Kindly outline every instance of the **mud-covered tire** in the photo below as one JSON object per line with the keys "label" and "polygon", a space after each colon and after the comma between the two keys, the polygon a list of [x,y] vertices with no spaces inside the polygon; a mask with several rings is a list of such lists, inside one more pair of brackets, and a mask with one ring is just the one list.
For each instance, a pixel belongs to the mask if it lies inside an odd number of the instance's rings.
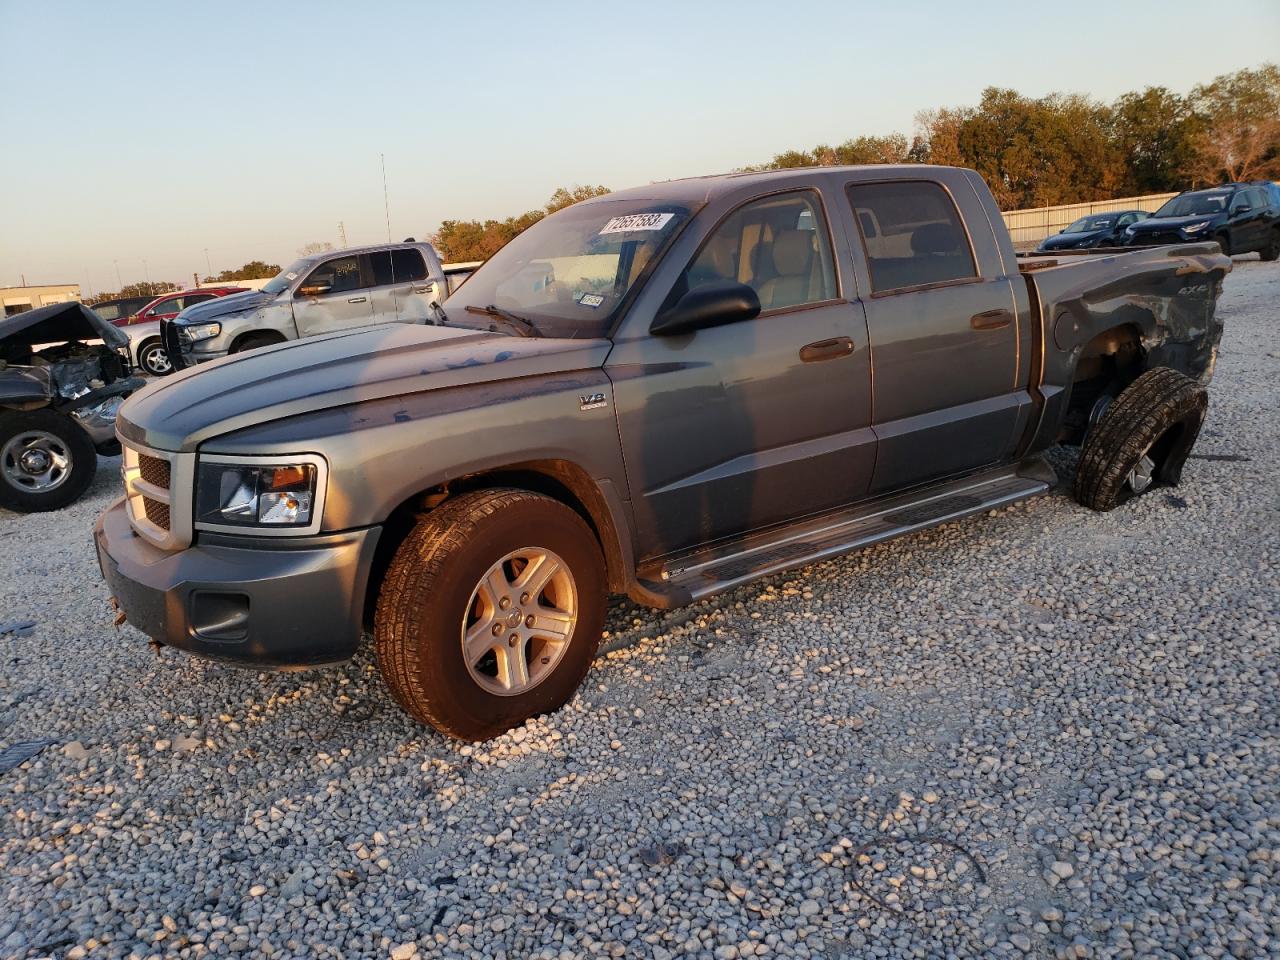
{"label": "mud-covered tire", "polygon": [[[96,473],[97,456],[90,436],[70,417],[48,410],[0,412],[0,507],[23,513],[45,512],[61,509],[79,499],[89,487]],[[43,447],[55,449],[66,457],[67,465],[56,484],[42,487],[34,475],[26,475],[21,466],[20,458],[29,438],[48,438],[39,442]]]}
{"label": "mud-covered tire", "polygon": [[1141,374],[1112,402],[1084,440],[1074,482],[1074,497],[1079,503],[1098,511],[1110,511],[1145,490],[1135,490],[1129,479],[1144,457],[1151,458],[1153,484],[1177,485],[1186,460],[1197,437],[1207,409],[1207,393],[1202,385],[1172,368],[1156,367]]}
{"label": "mud-covered tire", "polygon": [[1260,251],[1260,256],[1263,261],[1274,261],[1280,258],[1280,229],[1272,229],[1267,245]]}
{"label": "mud-covered tire", "polygon": [[1232,253],[1229,235],[1225,233],[1221,233],[1214,236],[1213,238],[1218,244],[1222,253],[1229,257]]}
{"label": "mud-covered tire", "polygon": [[175,371],[162,341],[157,339],[144,342],[137,352],[138,366],[151,376],[159,377],[169,375]]}
{"label": "mud-covered tire", "polygon": [[[476,741],[490,739],[534,716],[556,710],[571,698],[589,669],[600,641],[607,600],[607,582],[601,548],[592,530],[574,510],[549,497],[514,489],[496,489],[465,494],[447,501],[421,520],[399,547],[382,582],[375,613],[374,640],[380,671],[391,694],[409,715],[454,738]],[[526,548],[543,549],[562,561],[573,581],[576,616],[562,650],[544,676],[523,693],[495,694],[481,685],[463,653],[463,636],[481,583],[503,557]],[[525,634],[530,651],[534,641]]]}

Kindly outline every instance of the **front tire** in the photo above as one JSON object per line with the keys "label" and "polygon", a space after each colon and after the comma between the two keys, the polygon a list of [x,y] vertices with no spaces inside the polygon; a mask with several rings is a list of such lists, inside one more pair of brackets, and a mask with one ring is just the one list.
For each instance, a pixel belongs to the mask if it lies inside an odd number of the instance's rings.
{"label": "front tire", "polygon": [[96,453],[91,439],[79,425],[69,418],[49,410],[0,413],[0,506],[21,513],[46,512],[63,508],[81,497],[92,481],[96,471]]}
{"label": "front tire", "polygon": [[1218,244],[1222,253],[1226,256],[1230,257],[1232,253],[1229,235],[1225,233],[1220,233],[1215,235],[1214,239]]}
{"label": "front tire", "polygon": [[1197,437],[1207,409],[1207,393],[1202,385],[1171,368],[1156,367],[1141,374],[1112,402],[1085,437],[1074,482],[1074,499],[1096,511],[1108,511],[1159,484],[1177,485],[1186,460]]}
{"label": "front tire", "polygon": [[571,698],[590,667],[602,634],[607,591],[602,552],[593,532],[574,510],[550,498],[521,490],[497,489],[461,495],[441,505],[418,524],[398,549],[380,590],[375,617],[374,637],[380,671],[395,700],[413,717],[454,738],[476,741],[492,738],[538,714],[556,710]]}
{"label": "front tire", "polygon": [[163,344],[160,340],[151,340],[143,344],[138,351],[138,365],[147,373],[155,377],[166,376],[172,373],[174,369]]}
{"label": "front tire", "polygon": [[1276,261],[1280,256],[1280,229],[1276,229],[1271,232],[1268,243],[1260,252],[1260,256],[1263,261]]}
{"label": "front tire", "polygon": [[231,353],[240,353],[284,342],[283,338],[269,334],[251,334],[242,338],[232,349]]}

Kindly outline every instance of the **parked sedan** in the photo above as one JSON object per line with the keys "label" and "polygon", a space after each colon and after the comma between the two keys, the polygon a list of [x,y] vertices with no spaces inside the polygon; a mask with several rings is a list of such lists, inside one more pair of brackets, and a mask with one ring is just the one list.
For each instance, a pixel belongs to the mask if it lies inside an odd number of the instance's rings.
{"label": "parked sedan", "polygon": [[155,299],[126,322],[121,324],[129,338],[130,355],[135,366],[152,376],[163,376],[172,372],[173,366],[163,345],[160,333],[160,322],[175,317],[188,306],[239,293],[250,292],[243,288],[227,286],[202,288],[165,295]]}
{"label": "parked sedan", "polygon": [[1101,247],[1118,246],[1122,243],[1126,228],[1150,216],[1147,212],[1136,210],[1122,210],[1091,214],[1080,218],[1058,233],[1043,240],[1038,249],[1042,252]]}

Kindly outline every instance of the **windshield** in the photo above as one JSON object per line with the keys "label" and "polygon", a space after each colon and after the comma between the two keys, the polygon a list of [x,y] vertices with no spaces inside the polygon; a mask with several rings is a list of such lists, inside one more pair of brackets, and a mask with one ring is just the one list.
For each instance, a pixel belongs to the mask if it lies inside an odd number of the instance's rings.
{"label": "windshield", "polygon": [[122,309],[121,303],[97,305],[92,308],[97,314],[105,320],[110,322],[120,319],[126,315]]}
{"label": "windshield", "polygon": [[1231,193],[1224,191],[1213,192],[1204,191],[1184,194],[1174,198],[1162,206],[1154,216],[1163,218],[1182,217],[1217,214],[1225,210]]}
{"label": "windshield", "polygon": [[1111,227],[1117,215],[1113,214],[1103,214],[1083,217],[1072,223],[1064,232],[1069,233],[1081,233],[1102,230]]}
{"label": "windshield", "polygon": [[300,259],[292,264],[276,276],[260,289],[264,292],[275,295],[283,291],[312,265],[312,261],[308,259]]}
{"label": "windshield", "polygon": [[578,338],[607,336],[618,307],[692,214],[681,205],[643,200],[594,202],[572,207],[542,219],[507,244],[471,276],[445,303],[449,325],[488,328],[494,321],[466,310],[497,306],[531,323],[544,336]]}

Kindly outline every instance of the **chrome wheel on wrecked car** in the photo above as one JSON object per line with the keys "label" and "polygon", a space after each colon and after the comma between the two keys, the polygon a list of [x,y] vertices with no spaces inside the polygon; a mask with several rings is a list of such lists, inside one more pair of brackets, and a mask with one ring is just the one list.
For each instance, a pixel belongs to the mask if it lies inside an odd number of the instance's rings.
{"label": "chrome wheel on wrecked car", "polygon": [[97,457],[90,437],[71,417],[48,410],[0,413],[0,506],[20,512],[37,512],[58,509],[74,501],[87,489],[95,473]]}
{"label": "chrome wheel on wrecked car", "polygon": [[474,590],[462,628],[463,653],[470,675],[482,688],[501,696],[519,695],[535,687],[554,671],[568,646],[577,618],[577,589],[566,562],[550,550],[525,548],[509,553],[487,571]]}
{"label": "chrome wheel on wrecked car", "polygon": [[1146,491],[1154,481],[1156,465],[1148,453],[1144,452],[1137,464],[1129,474],[1126,481],[1131,491],[1135,494],[1140,494]]}
{"label": "chrome wheel on wrecked car", "polygon": [[39,493],[52,491],[62,485],[70,475],[72,464],[72,455],[66,444],[57,437],[43,431],[33,430],[21,432],[9,439],[0,452],[0,464],[7,482],[24,492]]}

